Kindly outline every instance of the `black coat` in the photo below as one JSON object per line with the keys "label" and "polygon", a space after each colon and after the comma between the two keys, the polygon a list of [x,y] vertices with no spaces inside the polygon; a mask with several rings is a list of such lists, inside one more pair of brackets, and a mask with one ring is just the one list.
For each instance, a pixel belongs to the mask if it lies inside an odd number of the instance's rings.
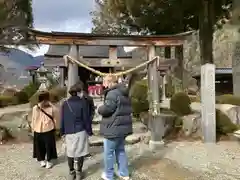
{"label": "black coat", "polygon": [[105,94],[104,103],[103,105],[99,107],[98,112],[102,116],[102,120],[100,126],[100,134],[106,138],[110,139],[113,138],[125,137],[131,134],[132,134],[133,130],[132,125],[132,112],[131,101],[128,95],[128,91],[126,87],[122,84],[119,84],[107,90]]}
{"label": "black coat", "polygon": [[78,133],[77,132],[85,131],[90,135],[92,135],[92,121],[90,115],[89,108],[89,104],[85,98],[82,98],[78,96],[73,96],[71,97],[63,103],[62,107],[61,116],[61,126],[60,131],[62,135]]}
{"label": "black coat", "polygon": [[90,118],[91,116],[91,122],[93,120],[95,113],[95,107],[93,98],[86,93],[84,91],[83,97],[87,100],[89,108]]}

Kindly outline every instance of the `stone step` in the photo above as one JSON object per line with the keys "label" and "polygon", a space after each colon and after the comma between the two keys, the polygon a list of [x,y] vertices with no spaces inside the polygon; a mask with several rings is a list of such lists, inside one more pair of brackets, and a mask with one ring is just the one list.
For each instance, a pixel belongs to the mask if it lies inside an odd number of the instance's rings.
{"label": "stone step", "polygon": [[[133,133],[143,133],[147,132],[147,128],[143,123],[139,122],[134,122],[133,125]],[[94,124],[94,122],[92,127],[93,131],[93,134],[97,136],[99,135],[100,131],[100,124]]]}
{"label": "stone step", "polygon": [[[147,133],[135,133],[131,135],[129,135],[126,139],[126,144],[135,144],[139,142],[149,136],[149,134]],[[92,136],[89,139],[90,146],[103,146],[103,142],[104,138],[99,136],[94,136],[96,135]]]}

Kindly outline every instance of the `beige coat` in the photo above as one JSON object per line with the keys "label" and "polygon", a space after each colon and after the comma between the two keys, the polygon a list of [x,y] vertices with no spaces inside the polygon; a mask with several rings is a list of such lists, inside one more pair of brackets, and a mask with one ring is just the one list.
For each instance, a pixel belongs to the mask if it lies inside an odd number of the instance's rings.
{"label": "beige coat", "polygon": [[[33,133],[34,132],[43,133],[41,132],[46,132],[50,131],[54,129],[54,125],[53,121],[38,108],[37,105],[35,105],[32,110],[32,120],[31,125]],[[55,107],[55,106],[51,104],[51,106],[47,108],[44,108],[43,110],[54,118],[55,126],[56,129],[59,129],[60,114],[59,109]],[[39,105],[40,107],[40,104]]]}

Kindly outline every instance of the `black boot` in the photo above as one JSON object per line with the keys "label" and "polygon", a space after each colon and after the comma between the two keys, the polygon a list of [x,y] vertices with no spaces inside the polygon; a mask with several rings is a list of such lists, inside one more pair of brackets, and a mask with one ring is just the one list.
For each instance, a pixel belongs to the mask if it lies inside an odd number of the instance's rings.
{"label": "black boot", "polygon": [[69,174],[69,180],[75,180],[76,176],[76,173],[74,169],[74,158],[68,157],[68,164],[70,173]]}
{"label": "black boot", "polygon": [[82,170],[84,159],[84,157],[80,157],[78,158],[77,159],[77,165],[76,176],[76,180],[82,180],[83,178],[83,174]]}
{"label": "black boot", "polygon": [[76,172],[74,171],[70,171],[68,180],[75,180],[76,178]]}
{"label": "black boot", "polygon": [[76,171],[76,180],[82,180],[83,179],[83,175],[82,171]]}

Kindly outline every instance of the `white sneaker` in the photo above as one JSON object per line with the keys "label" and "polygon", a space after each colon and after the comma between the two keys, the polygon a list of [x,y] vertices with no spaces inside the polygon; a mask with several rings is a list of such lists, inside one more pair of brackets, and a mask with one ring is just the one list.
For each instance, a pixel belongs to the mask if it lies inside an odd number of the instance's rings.
{"label": "white sneaker", "polygon": [[106,173],[104,171],[101,176],[102,179],[105,180],[110,180],[106,177]]}
{"label": "white sneaker", "polygon": [[49,162],[46,163],[46,168],[49,169],[53,167],[53,163]]}
{"label": "white sneaker", "polygon": [[45,167],[46,165],[45,161],[40,161],[40,165],[41,167]]}
{"label": "white sneaker", "polygon": [[117,174],[117,178],[118,177],[122,180],[130,180],[130,177],[128,176],[125,177],[121,176],[117,173],[116,176]]}
{"label": "white sneaker", "polygon": [[130,177],[125,177],[119,176],[120,179],[125,180],[130,180]]}

